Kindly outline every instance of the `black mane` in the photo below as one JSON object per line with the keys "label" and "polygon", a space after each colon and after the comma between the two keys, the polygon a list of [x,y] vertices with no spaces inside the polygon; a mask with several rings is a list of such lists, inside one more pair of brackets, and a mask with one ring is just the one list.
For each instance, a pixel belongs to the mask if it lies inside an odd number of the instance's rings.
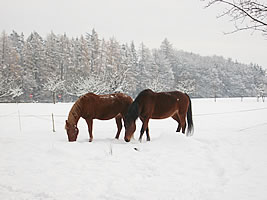
{"label": "black mane", "polygon": [[126,124],[128,124],[133,121],[136,121],[137,117],[138,119],[139,113],[139,108],[138,110],[139,105],[137,101],[135,101],[129,106],[128,111],[125,117],[126,119]]}
{"label": "black mane", "polygon": [[153,93],[153,91],[149,89],[146,89],[144,90],[138,94],[138,95],[132,104],[129,106],[128,111],[125,117],[126,119],[126,126],[133,121],[137,121],[136,120],[139,116],[140,113],[139,108],[139,103],[138,103],[140,98],[143,98],[141,97],[148,94],[146,93]]}

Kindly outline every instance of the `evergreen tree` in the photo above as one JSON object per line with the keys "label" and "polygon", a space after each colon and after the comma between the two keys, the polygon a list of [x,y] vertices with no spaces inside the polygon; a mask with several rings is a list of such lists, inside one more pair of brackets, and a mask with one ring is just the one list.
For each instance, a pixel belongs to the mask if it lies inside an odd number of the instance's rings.
{"label": "evergreen tree", "polygon": [[16,98],[22,94],[22,69],[20,63],[20,55],[19,53],[16,44],[17,46],[16,40],[19,39],[15,37],[18,35],[11,35],[9,38],[8,35],[4,32],[3,32],[0,38],[0,43],[1,47],[0,52],[1,58],[0,69],[1,73],[0,76],[1,82],[0,97],[4,97],[12,101],[15,97]]}
{"label": "evergreen tree", "polygon": [[101,41],[98,37],[98,35],[95,30],[96,29],[93,29],[91,34],[87,33],[86,38],[87,42],[88,40],[89,55],[90,65],[90,69],[91,73],[95,73],[99,70],[97,70],[100,66],[100,57],[101,59],[100,52],[100,47]]}
{"label": "evergreen tree", "polygon": [[34,32],[30,34],[30,35],[27,39],[25,44],[25,48],[23,50],[23,55],[25,56],[24,65],[24,70],[23,83],[24,89],[26,94],[30,94],[33,95],[33,100],[37,101],[42,98],[42,84],[45,80],[46,79],[44,71],[45,61],[44,41],[40,35],[36,32]]}

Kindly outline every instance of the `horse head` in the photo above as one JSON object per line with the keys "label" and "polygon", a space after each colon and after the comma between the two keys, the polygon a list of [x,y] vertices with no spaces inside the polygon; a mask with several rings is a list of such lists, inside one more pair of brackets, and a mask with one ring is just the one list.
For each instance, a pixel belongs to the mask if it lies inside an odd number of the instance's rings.
{"label": "horse head", "polygon": [[136,129],[136,119],[138,118],[139,112],[139,106],[138,102],[135,101],[129,106],[128,111],[125,117],[125,136],[124,138],[126,142],[129,142],[131,139]]}
{"label": "horse head", "polygon": [[71,124],[66,120],[65,128],[67,132],[69,142],[77,141],[76,140],[79,133],[79,128],[78,130],[77,125],[73,125]]}
{"label": "horse head", "polygon": [[137,120],[127,120],[126,118],[125,125],[125,136],[124,138],[126,142],[129,142],[133,136],[134,133],[136,129],[136,125],[135,121]]}

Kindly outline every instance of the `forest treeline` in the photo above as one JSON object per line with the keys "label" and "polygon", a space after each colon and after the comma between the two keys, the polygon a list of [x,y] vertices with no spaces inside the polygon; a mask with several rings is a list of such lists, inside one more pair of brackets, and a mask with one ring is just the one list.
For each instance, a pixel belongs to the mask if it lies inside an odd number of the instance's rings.
{"label": "forest treeline", "polygon": [[218,56],[206,57],[176,49],[167,39],[163,40],[159,48],[155,49],[149,49],[142,43],[137,46],[132,41],[128,44],[121,44],[114,38],[107,39],[99,38],[98,34],[94,29],[90,32],[75,38],[65,35],[57,35],[52,32],[44,38],[34,31],[27,37],[14,31],[9,34],[3,31],[0,37],[0,102],[52,102],[53,100],[67,102],[74,101],[81,95],[88,92],[93,92],[99,94],[118,92],[123,92],[135,97],[142,89],[149,88],[156,91],[180,90],[186,92],[192,97],[237,97],[263,95],[266,87],[266,71],[257,64],[244,64]]}

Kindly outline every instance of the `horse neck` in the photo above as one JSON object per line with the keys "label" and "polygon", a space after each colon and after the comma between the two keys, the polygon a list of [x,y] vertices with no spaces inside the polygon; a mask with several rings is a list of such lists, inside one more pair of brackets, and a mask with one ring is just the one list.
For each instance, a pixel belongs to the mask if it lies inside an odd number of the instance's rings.
{"label": "horse neck", "polygon": [[73,125],[77,125],[78,122],[81,116],[81,113],[79,109],[78,108],[77,104],[75,103],[71,109],[71,111],[69,113],[68,118],[68,122]]}
{"label": "horse neck", "polygon": [[127,115],[127,120],[132,121],[136,121],[136,120],[138,117],[140,113],[139,112],[139,105],[137,101],[135,100],[129,107]]}

